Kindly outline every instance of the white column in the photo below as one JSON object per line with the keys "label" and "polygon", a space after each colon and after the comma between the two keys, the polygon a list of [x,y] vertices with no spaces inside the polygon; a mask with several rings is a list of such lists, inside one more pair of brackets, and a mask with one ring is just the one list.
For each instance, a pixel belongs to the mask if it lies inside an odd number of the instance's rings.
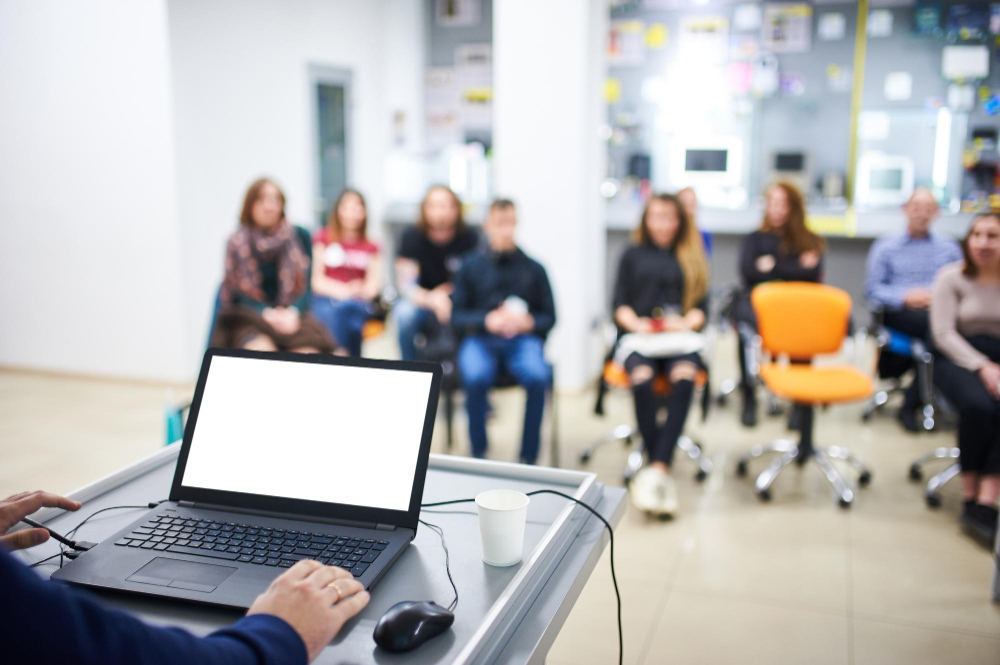
{"label": "white column", "polygon": [[601,93],[604,74],[603,53],[608,9],[603,0],[500,0],[494,2],[494,150],[496,195],[513,199],[519,208],[519,245],[546,267],[555,293],[558,323],[547,344],[547,355],[554,364],[559,389],[583,389],[600,369],[599,335],[594,334],[594,321],[606,314],[604,206],[598,188],[604,167],[604,150],[597,132],[604,108]]}

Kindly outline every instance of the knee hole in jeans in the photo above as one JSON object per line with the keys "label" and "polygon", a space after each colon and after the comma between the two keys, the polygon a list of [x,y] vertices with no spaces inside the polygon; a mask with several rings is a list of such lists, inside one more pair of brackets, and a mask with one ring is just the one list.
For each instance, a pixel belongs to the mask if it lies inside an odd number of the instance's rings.
{"label": "knee hole in jeans", "polygon": [[643,365],[632,370],[630,377],[633,385],[638,385],[649,382],[653,379],[654,375],[653,368]]}
{"label": "knee hole in jeans", "polygon": [[672,383],[676,383],[684,380],[693,381],[697,374],[697,368],[694,364],[685,362],[675,365],[671,370],[669,378]]}

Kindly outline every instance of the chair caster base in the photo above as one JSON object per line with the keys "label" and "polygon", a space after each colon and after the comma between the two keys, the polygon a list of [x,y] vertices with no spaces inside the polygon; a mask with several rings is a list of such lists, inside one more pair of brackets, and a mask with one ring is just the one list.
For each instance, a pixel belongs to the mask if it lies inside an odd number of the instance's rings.
{"label": "chair caster base", "polygon": [[939,495],[934,494],[930,494],[925,497],[926,503],[928,507],[934,509],[938,508],[942,505],[942,501]]}
{"label": "chair caster base", "polygon": [[703,482],[707,477],[707,472],[703,470],[699,470],[696,474],[694,479],[698,482]]}
{"label": "chair caster base", "polygon": [[842,498],[838,499],[838,505],[843,509],[847,509],[851,507],[852,501]]}
{"label": "chair caster base", "polygon": [[858,480],[859,486],[864,487],[868,486],[870,483],[872,478],[872,474],[866,470],[865,472],[861,473]]}
{"label": "chair caster base", "polygon": [[772,497],[770,490],[763,490],[758,492],[758,497],[764,502],[769,502]]}
{"label": "chair caster base", "polygon": [[911,481],[918,482],[923,479],[923,475],[922,471],[918,465],[912,465],[909,470],[908,476]]}
{"label": "chair caster base", "polygon": [[581,464],[586,464],[590,461],[591,457],[592,454],[588,451],[581,454],[579,459]]}
{"label": "chair caster base", "polygon": [[747,462],[741,461],[737,465],[736,470],[738,477],[746,477],[748,473]]}

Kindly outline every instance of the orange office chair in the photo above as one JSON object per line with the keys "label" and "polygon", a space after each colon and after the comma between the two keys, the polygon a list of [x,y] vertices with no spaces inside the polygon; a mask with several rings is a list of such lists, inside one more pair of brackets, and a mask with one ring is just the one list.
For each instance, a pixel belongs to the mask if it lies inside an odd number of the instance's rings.
{"label": "orange office chair", "polygon": [[761,365],[760,377],[769,390],[779,397],[794,403],[802,412],[799,442],[779,439],[768,445],[756,446],[738,460],[737,473],[746,476],[748,462],[767,453],[780,453],[757,478],[755,486],[760,499],[769,500],[771,486],[781,470],[794,461],[800,466],[810,461],[819,466],[837,494],[840,505],[845,508],[851,505],[855,494],[831,462],[831,458],[846,461],[859,472],[859,485],[863,487],[871,481],[871,471],[861,459],[842,447],[814,447],[813,442],[814,407],[861,401],[870,397],[874,390],[873,381],[867,374],[850,365],[813,367],[807,364],[778,364],[774,359],[782,355],[793,361],[809,361],[818,355],[834,353],[840,349],[847,335],[851,308],[851,297],[841,289],[821,284],[789,282],[764,284],[755,288],[751,295],[764,351],[769,353],[771,361]]}

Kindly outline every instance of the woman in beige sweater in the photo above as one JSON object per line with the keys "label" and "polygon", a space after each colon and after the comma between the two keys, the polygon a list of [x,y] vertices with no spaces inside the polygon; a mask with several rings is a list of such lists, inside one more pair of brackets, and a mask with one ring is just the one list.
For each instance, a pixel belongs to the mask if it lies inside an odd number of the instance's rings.
{"label": "woman in beige sweater", "polygon": [[965,503],[961,519],[971,532],[991,547],[996,535],[1000,489],[1000,215],[989,214],[976,217],[962,245],[964,260],[940,269],[934,284],[930,316],[933,341],[937,352],[934,371],[934,382],[959,411],[958,441]]}

